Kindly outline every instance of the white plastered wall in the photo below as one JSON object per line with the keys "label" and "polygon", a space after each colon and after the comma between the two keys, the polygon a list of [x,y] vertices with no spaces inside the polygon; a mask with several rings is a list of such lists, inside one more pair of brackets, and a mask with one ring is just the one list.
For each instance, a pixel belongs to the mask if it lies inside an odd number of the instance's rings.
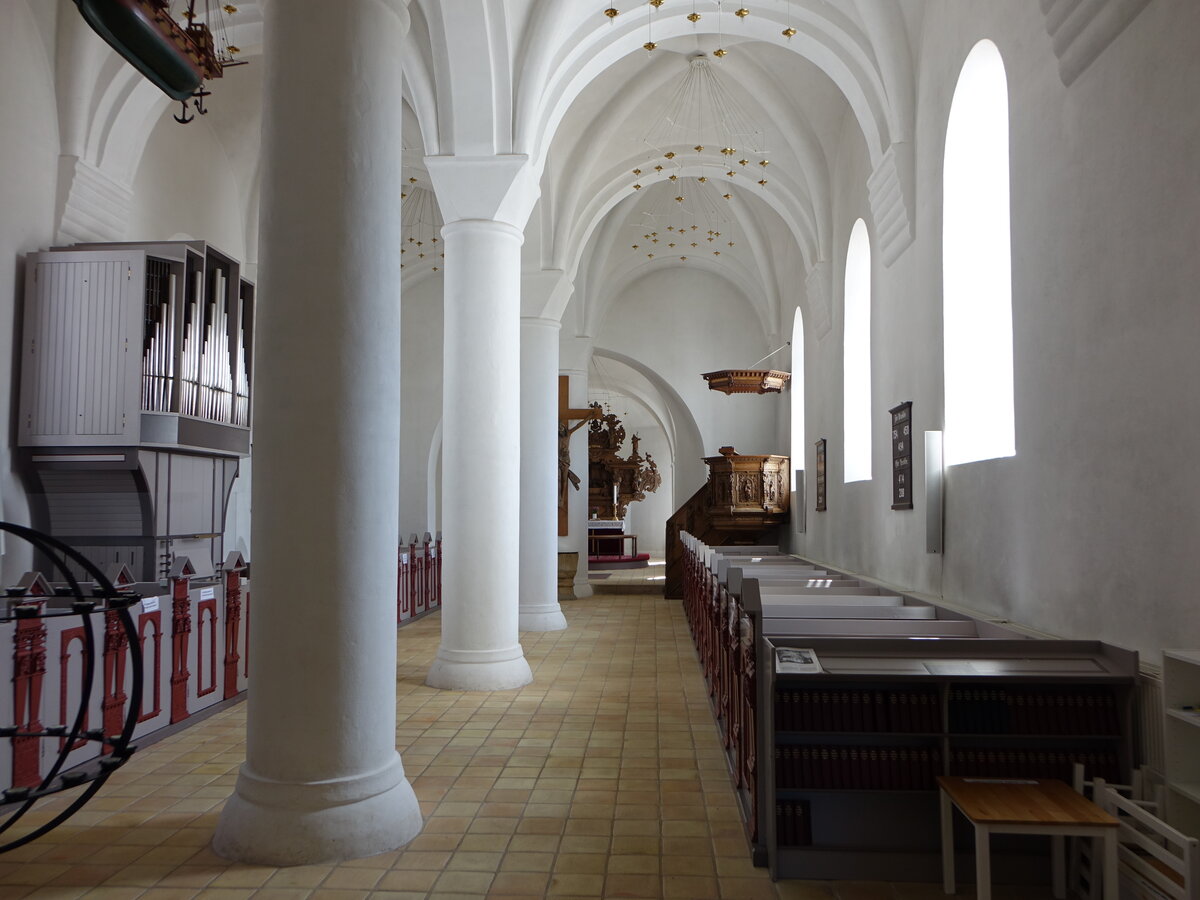
{"label": "white plastered wall", "polygon": [[[0,83],[8,87],[0,93],[0,369],[5,387],[0,392],[0,422],[4,422],[9,438],[0,445],[0,518],[27,525],[29,518],[28,503],[17,473],[12,440],[18,395],[17,349],[21,317],[19,311],[24,288],[24,254],[46,248],[52,243],[59,143],[54,92],[54,67],[51,54],[54,38],[53,4],[39,2],[37,17],[24,0],[10,0],[4,4],[0,40]],[[0,579],[3,584],[14,584],[33,562],[30,546],[17,539],[4,539]]]}
{"label": "white plastered wall", "polygon": [[404,541],[411,533],[436,532],[436,522],[429,521],[428,504],[430,453],[438,451],[433,445],[436,430],[442,416],[443,309],[442,277],[436,276],[422,279],[412,286],[405,285],[402,301],[402,325],[401,374],[403,395],[401,409],[400,510],[400,536]]}
{"label": "white plastered wall", "polygon": [[[1200,611],[1193,588],[1200,576],[1200,483],[1193,464],[1200,425],[1199,305],[1194,296],[1200,268],[1194,237],[1200,230],[1199,118],[1194,101],[1200,67],[1190,36],[1200,32],[1200,8],[1193,4],[1151,4],[1068,89],[1063,86],[1038,5],[956,1],[928,3],[918,76],[917,240],[890,268],[875,262],[873,314],[874,480],[866,485],[842,485],[840,402],[841,287],[848,229],[867,209],[862,186],[870,172],[857,134],[844,134],[835,177],[834,328],[816,347],[809,338],[808,468],[815,438],[829,438],[829,512],[815,514],[810,477],[808,529],[800,548],[816,558],[1068,637],[1102,639],[1140,650],[1153,660],[1159,648],[1200,642]],[[950,468],[947,472],[944,555],[924,553],[923,446],[917,442],[914,463],[916,510],[890,511],[888,407],[912,399],[916,432],[941,427],[941,162],[949,107],[961,63],[978,39],[993,39],[1004,58],[1009,84],[1017,456]]]}
{"label": "white plastered wall", "polygon": [[159,117],[151,133],[133,183],[133,205],[126,239],[133,241],[165,240],[181,233],[205,241],[240,261],[246,260],[246,242],[243,199],[224,148],[214,135],[206,119],[220,114],[215,107],[207,117],[199,117],[184,126],[170,116],[178,107],[172,107]]}

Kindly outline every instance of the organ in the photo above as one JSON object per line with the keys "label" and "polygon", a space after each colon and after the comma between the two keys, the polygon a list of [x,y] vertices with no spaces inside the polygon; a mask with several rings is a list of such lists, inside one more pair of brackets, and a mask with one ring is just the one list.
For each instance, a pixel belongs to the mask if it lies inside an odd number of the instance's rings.
{"label": "organ", "polygon": [[77,547],[99,565],[125,564],[143,581],[166,576],[175,555],[188,555],[202,572],[224,559],[223,535],[226,507],[241,458],[249,455],[255,287],[242,276],[239,262],[201,240],[154,243],[80,244],[27,256],[18,440],[34,526]]}

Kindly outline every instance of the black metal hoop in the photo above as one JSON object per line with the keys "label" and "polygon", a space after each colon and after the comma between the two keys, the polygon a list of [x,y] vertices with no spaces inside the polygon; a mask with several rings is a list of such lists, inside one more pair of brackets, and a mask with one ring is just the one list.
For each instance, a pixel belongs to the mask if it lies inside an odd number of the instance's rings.
{"label": "black metal hoop", "polygon": [[[29,833],[0,845],[0,854],[22,846],[58,827],[88,802],[113,773],[125,763],[136,749],[131,740],[142,705],[144,674],[141,646],[129,607],[141,599],[135,594],[118,590],[98,567],[77,551],[55,538],[27,527],[0,521],[0,530],[27,540],[61,571],[72,594],[71,609],[38,610],[34,605],[18,605],[13,608],[14,619],[52,618],[78,614],[82,618],[84,647],[79,706],[69,732],[61,726],[36,732],[19,732],[17,725],[0,728],[0,737],[64,738],[57,760],[36,788],[11,788],[0,794],[0,809],[16,804],[20,805],[0,826],[0,835],[9,830],[42,798],[72,788],[88,785],[68,807],[52,819]],[[83,726],[95,681],[96,651],[91,617],[96,612],[115,613],[126,635],[131,666],[131,680],[127,711],[120,735],[105,735],[102,728],[84,731]],[[112,752],[63,772],[66,760],[80,737],[112,746]],[[78,565],[94,581],[88,596],[67,565],[68,560]]]}

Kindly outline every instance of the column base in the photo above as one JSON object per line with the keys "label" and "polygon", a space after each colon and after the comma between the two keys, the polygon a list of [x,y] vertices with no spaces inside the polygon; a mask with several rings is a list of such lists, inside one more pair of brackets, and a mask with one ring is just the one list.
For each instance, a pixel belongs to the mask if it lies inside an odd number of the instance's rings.
{"label": "column base", "polygon": [[586,582],[580,583],[577,582],[574,587],[575,599],[582,599],[593,596],[594,591],[590,584]]}
{"label": "column base", "polygon": [[519,609],[518,627],[520,631],[547,632],[567,629],[567,622],[558,602],[543,606]]}
{"label": "column base", "polygon": [[287,866],[332,862],[365,857],[394,850],[410,842],[421,830],[423,822],[417,799],[406,776],[398,753],[393,762],[381,770],[356,777],[313,783],[278,782],[253,774],[243,764],[234,792],[222,811],[212,843],[213,852],[224,858],[257,865]]}
{"label": "column base", "polygon": [[502,650],[477,651],[448,649],[444,645],[440,647],[426,680],[427,685],[436,688],[449,690],[482,691],[510,690],[529,684],[533,679],[531,669],[524,657],[522,647],[518,643],[515,647]]}

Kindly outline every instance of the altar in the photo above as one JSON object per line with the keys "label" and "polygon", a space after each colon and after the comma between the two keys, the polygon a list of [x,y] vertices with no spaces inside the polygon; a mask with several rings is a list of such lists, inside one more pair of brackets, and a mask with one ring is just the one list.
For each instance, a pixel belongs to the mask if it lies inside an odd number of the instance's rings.
{"label": "altar", "polygon": [[[589,558],[606,556],[613,557],[630,556],[637,557],[637,535],[625,533],[623,520],[594,519],[588,521],[588,548]],[[628,546],[629,554],[625,553]]]}
{"label": "altar", "polygon": [[625,522],[619,519],[590,519],[588,523],[588,559],[590,565],[615,568],[648,566],[649,562],[649,554],[639,554],[637,546],[638,535],[625,532]]}

